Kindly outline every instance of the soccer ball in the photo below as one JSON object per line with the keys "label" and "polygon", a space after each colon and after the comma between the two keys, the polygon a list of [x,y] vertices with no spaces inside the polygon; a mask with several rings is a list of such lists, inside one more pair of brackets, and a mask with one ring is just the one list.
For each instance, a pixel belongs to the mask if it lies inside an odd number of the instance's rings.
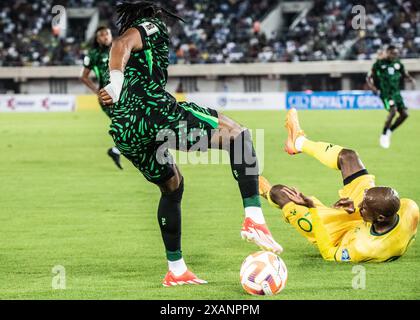
{"label": "soccer ball", "polygon": [[252,295],[274,295],[280,293],[284,288],[287,281],[288,275],[286,266],[282,259],[273,253],[266,251],[259,251],[248,256],[243,263],[240,272],[240,279],[242,286],[246,292]]}

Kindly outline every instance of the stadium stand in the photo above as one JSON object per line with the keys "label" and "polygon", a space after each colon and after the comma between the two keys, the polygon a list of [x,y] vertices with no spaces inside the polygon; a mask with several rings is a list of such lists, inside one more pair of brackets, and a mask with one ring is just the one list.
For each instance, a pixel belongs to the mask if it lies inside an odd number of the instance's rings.
{"label": "stadium stand", "polygon": [[[303,61],[349,59],[354,60],[364,60],[373,58],[377,51],[387,44],[391,43],[400,47],[402,58],[415,58],[419,56],[420,50],[420,14],[419,9],[420,5],[418,1],[387,1],[381,0],[371,1],[361,0],[357,1],[339,0],[331,1],[315,0],[313,8],[306,18],[302,20],[294,30],[290,30],[282,39],[286,46],[286,50],[289,55],[286,61]],[[356,4],[364,6],[366,10],[366,30],[356,30],[351,26],[354,15],[351,8]],[[345,51],[345,44],[353,39],[354,43],[349,52]]]}
{"label": "stadium stand", "polygon": [[[381,0],[372,1],[360,0],[356,2],[365,6],[367,14],[365,30],[354,30],[351,26],[354,15],[351,10],[355,2],[348,0],[314,0],[312,8],[293,28],[285,27],[277,33],[267,37],[261,30],[261,22],[280,1],[274,0],[240,0],[221,1],[165,0],[164,5],[187,20],[187,24],[182,25],[178,23],[172,26],[172,34],[173,50],[170,57],[173,64],[235,63],[343,60],[367,60],[373,58],[379,48],[389,43],[399,45],[402,58],[418,58],[420,54],[420,5],[418,1],[393,0],[389,1]],[[89,44],[80,35],[85,30],[72,31],[72,35],[63,38],[51,36],[51,3],[47,0],[28,1],[18,0],[12,3],[0,1],[0,27],[3,31],[0,35],[0,66],[28,66],[73,65],[80,64]],[[111,7],[115,1],[81,0],[64,0],[53,3],[63,5],[67,8],[82,8],[98,7],[101,21],[109,21],[114,33],[116,32],[114,11]]]}

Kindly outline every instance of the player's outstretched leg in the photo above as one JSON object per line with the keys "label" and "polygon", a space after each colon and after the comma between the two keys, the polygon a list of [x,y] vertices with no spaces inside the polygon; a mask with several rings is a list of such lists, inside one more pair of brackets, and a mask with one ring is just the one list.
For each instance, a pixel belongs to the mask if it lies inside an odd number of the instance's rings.
{"label": "player's outstretched leg", "polygon": [[323,142],[314,142],[306,138],[304,132],[300,126],[298,116],[296,109],[292,109],[288,111],[286,119],[286,128],[288,132],[288,137],[285,146],[285,151],[291,155],[303,152],[317,159],[322,163],[330,168],[338,170],[338,156],[343,148],[339,146]]}
{"label": "player's outstretched leg", "polygon": [[273,252],[279,254],[283,251],[282,247],[275,241],[266,224],[262,210],[259,194],[258,185],[259,170],[258,163],[250,132],[231,119],[220,113],[218,117],[219,122],[218,131],[212,136],[211,145],[213,147],[225,150],[229,153],[232,172],[234,177],[238,183],[243,202],[245,214],[245,218],[241,232],[242,238],[255,244],[264,250],[268,250]]}
{"label": "player's outstretched leg", "polygon": [[288,136],[285,148],[286,152],[292,155],[302,152],[315,158],[329,168],[341,171],[345,184],[349,179],[353,179],[357,175],[367,174],[367,172],[364,166],[356,152],[352,150],[346,149],[340,146],[325,142],[315,142],[308,139],[301,128],[299,122],[298,115],[296,109],[292,109],[287,113],[286,124],[286,128],[288,132]]}
{"label": "player's outstretched leg", "polygon": [[121,154],[119,150],[115,147],[111,147],[113,148],[108,149],[107,153],[110,158],[112,159],[115,164],[119,169],[123,170],[123,168],[121,164]]}
{"label": "player's outstretched leg", "polygon": [[195,284],[203,284],[207,282],[199,278],[188,269],[182,256],[181,245],[181,204],[184,187],[184,180],[178,168],[174,164],[174,176],[165,182],[159,185],[161,192],[161,197],[158,209],[158,219],[165,248],[167,257],[169,270],[163,281],[163,286],[167,287],[179,285]]}

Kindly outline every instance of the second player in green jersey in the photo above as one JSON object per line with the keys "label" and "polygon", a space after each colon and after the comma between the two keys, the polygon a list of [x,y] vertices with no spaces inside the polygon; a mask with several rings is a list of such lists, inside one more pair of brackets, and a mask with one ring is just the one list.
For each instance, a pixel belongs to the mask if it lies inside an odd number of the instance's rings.
{"label": "second player in green jersey", "polygon": [[[403,64],[398,58],[398,49],[394,46],[389,46],[385,51],[382,57],[376,61],[368,75],[367,82],[369,86],[375,94],[379,94],[385,108],[389,113],[384,126],[382,134],[380,138],[380,145],[384,148],[390,148],[390,143],[391,135],[408,117],[408,113],[401,94],[401,85],[404,79],[407,78],[415,85],[415,80],[407,72]],[[399,116],[394,123],[394,118],[398,112]]]}
{"label": "second player in green jersey", "polygon": [[[112,108],[104,104],[99,97],[99,88],[103,88],[109,79],[108,65],[109,61],[109,53],[112,42],[112,34],[109,28],[102,26],[96,29],[94,41],[92,47],[84,58],[82,75],[80,80],[96,95],[98,95],[99,103],[104,113],[111,119]],[[113,161],[118,168],[122,169],[120,158],[121,158],[121,154],[117,147],[108,148],[107,154]],[[90,79],[90,75],[93,70],[98,84],[96,84]]]}

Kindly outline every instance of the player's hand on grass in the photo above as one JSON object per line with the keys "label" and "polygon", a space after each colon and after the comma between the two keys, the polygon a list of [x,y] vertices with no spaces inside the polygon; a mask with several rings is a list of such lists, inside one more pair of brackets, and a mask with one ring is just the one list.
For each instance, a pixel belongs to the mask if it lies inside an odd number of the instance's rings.
{"label": "player's hand on grass", "polygon": [[99,99],[100,99],[102,104],[105,105],[111,105],[113,104],[113,100],[112,98],[104,88],[103,88],[99,90]]}
{"label": "player's hand on grass", "polygon": [[337,209],[342,209],[346,211],[347,213],[351,214],[355,212],[356,211],[355,208],[353,200],[352,200],[349,198],[343,198],[339,200],[332,206]]}
{"label": "player's hand on grass", "polygon": [[291,201],[298,205],[304,206],[308,208],[315,208],[315,206],[314,201],[310,198],[301,193],[299,190],[293,187],[292,188],[288,187],[284,187],[282,190],[288,197]]}

